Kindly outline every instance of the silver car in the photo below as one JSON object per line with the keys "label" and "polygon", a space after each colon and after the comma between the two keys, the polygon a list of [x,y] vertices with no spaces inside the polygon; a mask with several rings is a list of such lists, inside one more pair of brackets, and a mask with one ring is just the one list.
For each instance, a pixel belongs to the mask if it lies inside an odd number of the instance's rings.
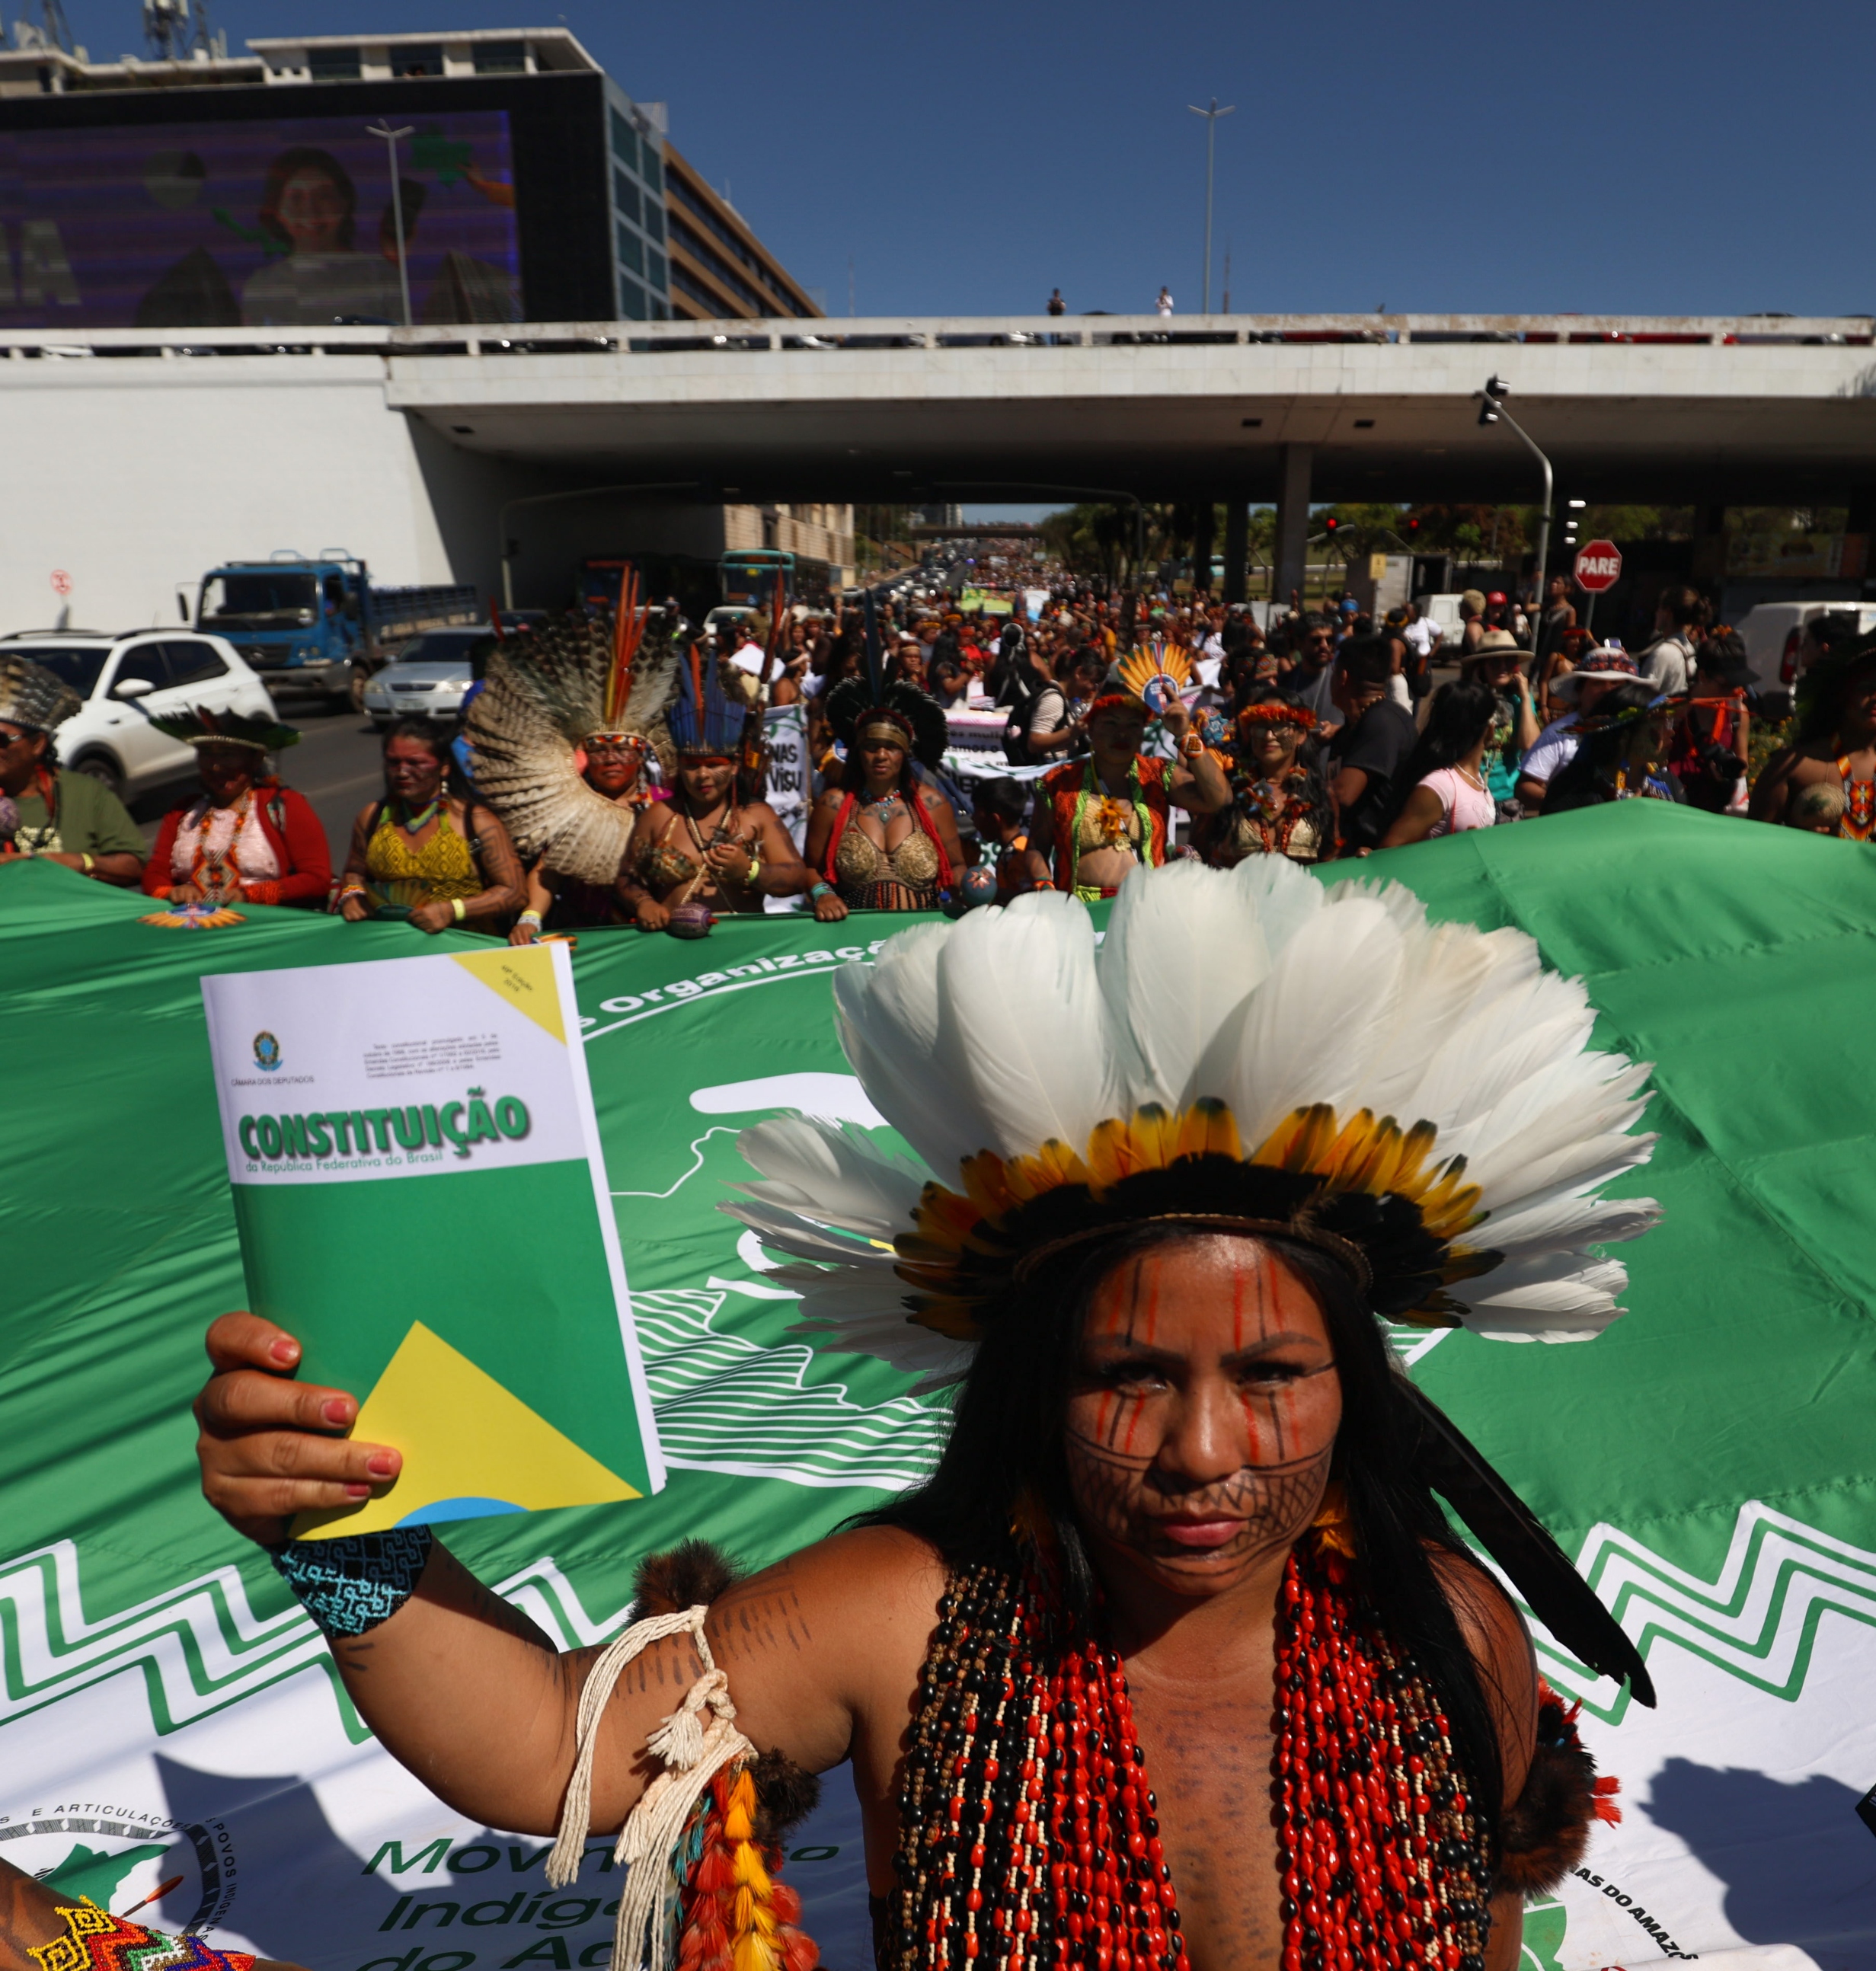
{"label": "silver car", "polygon": [[464,696],[474,676],[474,653],[493,635],[491,626],[434,630],[411,640],[392,661],[373,674],[363,686],[363,710],[380,731],[401,718],[415,717],[450,722],[459,715]]}

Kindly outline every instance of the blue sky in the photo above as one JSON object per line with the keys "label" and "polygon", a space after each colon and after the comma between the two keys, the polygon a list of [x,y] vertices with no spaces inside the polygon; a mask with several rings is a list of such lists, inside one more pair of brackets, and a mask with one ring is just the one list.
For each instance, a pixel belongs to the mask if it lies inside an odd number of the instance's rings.
{"label": "blue sky", "polygon": [[[1229,243],[1235,309],[1835,313],[1876,308],[1869,242],[1867,92],[1876,16],[1865,0],[1581,0],[1570,7],[1345,0],[1331,9],[1199,0],[1178,8],[956,0],[944,8],[721,0],[627,7],[604,0],[212,0],[214,24],[236,45],[248,35],[567,24],[634,97],[669,102],[673,138],[802,280],[846,313],[849,257],[861,314],[1031,312],[1059,284],[1072,311],[1146,309],[1164,280],[1184,313],[1197,308],[1202,255],[1204,125],[1186,108],[1215,96],[1236,111],[1219,125],[1213,300]],[[135,0],[65,0],[77,37],[99,57],[138,47]]]}

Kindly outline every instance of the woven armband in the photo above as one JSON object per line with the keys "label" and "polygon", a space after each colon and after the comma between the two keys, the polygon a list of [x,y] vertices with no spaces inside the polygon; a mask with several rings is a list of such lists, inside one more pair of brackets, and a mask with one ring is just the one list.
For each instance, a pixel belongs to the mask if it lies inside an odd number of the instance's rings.
{"label": "woven armband", "polygon": [[148,1971],[148,1967],[161,1966],[164,1971],[251,1971],[256,1960],[249,1953],[218,1951],[188,1934],[173,1937],[109,1914],[85,1898],[77,1906],[58,1906],[57,1914],[67,1926],[67,1934],[28,1953],[41,1971]]}
{"label": "woven armband", "polygon": [[314,1541],[295,1541],[272,1550],[272,1559],[303,1605],[327,1637],[356,1637],[389,1619],[414,1592],[432,1549],[434,1538],[428,1527],[422,1526]]}

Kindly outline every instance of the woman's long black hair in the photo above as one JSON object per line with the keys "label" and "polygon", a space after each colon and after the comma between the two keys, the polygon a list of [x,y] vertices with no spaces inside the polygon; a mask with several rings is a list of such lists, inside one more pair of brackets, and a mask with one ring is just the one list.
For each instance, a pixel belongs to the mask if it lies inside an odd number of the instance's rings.
{"label": "woman's long black hair", "polygon": [[[1484,1828],[1497,1829],[1503,1786],[1500,1742],[1476,1660],[1461,1634],[1452,1601],[1481,1605],[1499,1591],[1456,1535],[1416,1464],[1419,1426],[1398,1389],[1401,1373],[1348,1272],[1317,1249],[1273,1237],[1265,1243],[1312,1290],[1322,1308],[1340,1380],[1343,1411],[1330,1471],[1343,1488],[1359,1559],[1359,1582],[1397,1646],[1409,1654],[1439,1696]],[[1065,1451],[1065,1415],[1082,1327],[1100,1284],[1117,1267],[1154,1246],[1200,1235],[1194,1228],[1152,1223],[1120,1227],[1037,1286],[1022,1311],[990,1322],[957,1398],[950,1436],[932,1477],[860,1521],[906,1529],[925,1539],[955,1568],[984,1563],[1015,1570],[1024,1561],[1013,1523],[1019,1499],[1034,1502],[1050,1521],[1067,1604],[1076,1616],[1086,1614],[1096,1593],[1096,1571],[1073,1508]],[[1435,1557],[1447,1561],[1444,1585]]]}
{"label": "woman's long black hair", "polygon": [[1405,767],[1393,785],[1389,810],[1380,829],[1383,834],[1399,816],[1412,794],[1428,774],[1454,767],[1475,748],[1490,728],[1498,712],[1499,693],[1480,680],[1463,679],[1442,684],[1433,695],[1426,725]]}

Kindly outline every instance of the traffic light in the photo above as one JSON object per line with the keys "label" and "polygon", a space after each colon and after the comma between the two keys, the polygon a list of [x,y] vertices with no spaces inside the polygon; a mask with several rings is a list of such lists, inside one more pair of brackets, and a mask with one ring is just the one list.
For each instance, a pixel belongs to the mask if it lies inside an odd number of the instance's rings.
{"label": "traffic light", "polygon": [[1325,525],[1327,533],[1332,536],[1337,532],[1339,524],[1337,518],[1332,514],[1326,517]]}
{"label": "traffic light", "polygon": [[1421,527],[1421,521],[1418,516],[1409,516],[1405,521],[1405,531],[1410,542],[1417,536]]}

